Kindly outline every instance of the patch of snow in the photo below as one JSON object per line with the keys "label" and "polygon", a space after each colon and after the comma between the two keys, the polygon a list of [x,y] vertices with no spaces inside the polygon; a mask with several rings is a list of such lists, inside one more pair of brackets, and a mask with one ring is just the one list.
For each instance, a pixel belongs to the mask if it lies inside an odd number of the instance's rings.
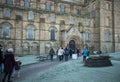
{"label": "patch of snow", "polygon": [[42,72],[32,75],[28,77],[23,78],[19,80],[16,81],[19,82],[119,82],[120,80],[119,75],[120,77],[120,72],[118,72],[120,69],[120,62],[118,61],[112,61],[113,65],[114,66],[106,67],[85,67],[82,62],[82,56],[80,59],[76,60],[71,60],[67,62],[60,64]]}

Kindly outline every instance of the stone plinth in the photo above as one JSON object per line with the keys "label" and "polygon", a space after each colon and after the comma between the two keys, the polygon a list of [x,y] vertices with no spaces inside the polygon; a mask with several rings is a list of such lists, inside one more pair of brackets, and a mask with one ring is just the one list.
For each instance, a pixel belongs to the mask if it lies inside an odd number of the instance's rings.
{"label": "stone plinth", "polygon": [[112,66],[112,64],[109,58],[111,57],[107,56],[99,56],[97,57],[91,57],[86,60],[85,65],[85,66],[92,67],[101,67],[108,66]]}

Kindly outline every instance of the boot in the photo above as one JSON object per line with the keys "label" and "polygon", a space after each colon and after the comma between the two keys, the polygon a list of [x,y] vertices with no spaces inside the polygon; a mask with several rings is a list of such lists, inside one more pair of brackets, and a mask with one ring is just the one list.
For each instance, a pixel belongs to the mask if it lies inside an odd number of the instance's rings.
{"label": "boot", "polygon": [[3,79],[2,82],[5,82],[5,79]]}
{"label": "boot", "polygon": [[9,81],[7,82],[11,82],[13,81]]}

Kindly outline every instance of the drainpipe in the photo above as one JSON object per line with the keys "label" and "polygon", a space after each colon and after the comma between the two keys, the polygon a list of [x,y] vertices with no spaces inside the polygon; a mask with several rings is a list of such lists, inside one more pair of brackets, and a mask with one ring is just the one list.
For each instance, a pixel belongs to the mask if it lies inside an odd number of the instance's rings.
{"label": "drainpipe", "polygon": [[112,0],[112,52],[115,52],[115,30],[114,17],[114,0]]}

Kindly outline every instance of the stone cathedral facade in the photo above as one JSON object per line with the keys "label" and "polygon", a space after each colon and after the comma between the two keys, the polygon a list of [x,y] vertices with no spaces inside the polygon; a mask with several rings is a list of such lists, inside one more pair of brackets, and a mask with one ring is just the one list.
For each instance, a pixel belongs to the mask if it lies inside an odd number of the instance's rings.
{"label": "stone cathedral facade", "polygon": [[94,50],[105,52],[116,52],[120,51],[120,1],[118,0],[0,0],[0,45],[2,45],[4,50],[11,47],[14,48],[15,53],[16,55],[41,54],[47,54],[49,51],[50,47],[53,47],[55,51],[56,50],[60,47],[66,48],[65,47],[67,46],[73,49],[79,48],[84,49],[82,48],[87,47],[90,51],[91,52]]}

